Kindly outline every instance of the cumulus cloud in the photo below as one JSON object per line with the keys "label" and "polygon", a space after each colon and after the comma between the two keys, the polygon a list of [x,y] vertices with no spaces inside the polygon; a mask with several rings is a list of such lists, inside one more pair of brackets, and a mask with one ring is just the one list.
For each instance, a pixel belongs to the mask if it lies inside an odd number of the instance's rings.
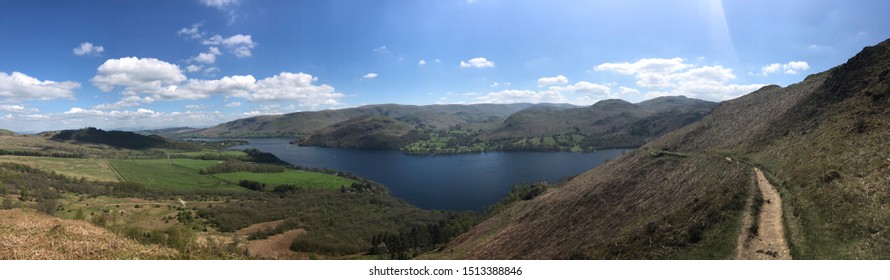
{"label": "cumulus cloud", "polygon": [[[216,59],[217,56],[222,54],[221,53],[217,47],[210,47],[207,53],[203,52],[199,53],[199,55],[191,59],[195,61],[206,64],[211,64],[215,63]],[[186,68],[191,72],[195,72],[190,69]]]}
{"label": "cumulus cloud", "polygon": [[124,87],[123,94],[128,95],[153,94],[160,94],[166,91],[175,90],[175,84],[187,80],[177,65],[169,63],[153,58],[124,57],[117,59],[109,59],[97,69],[97,74],[90,80],[94,85],[104,92],[109,92],[118,87]]}
{"label": "cumulus cloud", "polygon": [[12,72],[12,74],[8,74],[4,72],[0,72],[0,100],[4,100],[7,102],[13,102],[21,100],[49,100],[59,98],[65,98],[74,99],[75,95],[73,90],[80,87],[79,83],[71,81],[58,82],[47,80],[42,81],[19,72]]}
{"label": "cumulus cloud", "polygon": [[266,78],[257,82],[255,91],[245,97],[246,99],[257,101],[273,101],[290,100],[297,101],[303,107],[314,109],[320,106],[331,106],[341,104],[338,100],[345,95],[335,92],[334,88],[326,84],[318,85],[311,84],[318,79],[311,75],[303,73],[293,73],[283,72],[272,77]]}
{"label": "cumulus cloud", "polygon": [[83,42],[80,46],[73,49],[72,52],[76,55],[80,56],[87,55],[102,55],[100,54],[104,52],[104,47],[99,45],[93,45],[92,43],[88,42]]}
{"label": "cumulus cloud", "polygon": [[188,65],[186,68],[187,72],[192,73],[197,72],[203,69],[203,66],[199,65],[197,65],[191,64],[193,65]]}
{"label": "cumulus cloud", "polygon": [[[645,97],[653,97],[669,95],[684,95],[689,97],[720,101],[734,98],[753,91],[764,85],[758,84],[741,85],[728,83],[737,78],[731,69],[720,66],[698,66],[691,64],[687,64],[683,58],[646,58],[635,62],[605,63],[596,66],[593,70],[614,72],[625,75],[633,75],[636,79],[635,85],[648,90]],[[634,92],[629,89],[624,92]]]}
{"label": "cumulus cloud", "polygon": [[215,35],[202,41],[202,44],[213,46],[223,46],[227,51],[240,58],[253,56],[251,50],[257,45],[252,39],[252,35],[237,34],[229,37],[224,37],[220,35]]}
{"label": "cumulus cloud", "polygon": [[425,60],[421,59],[418,63],[418,65],[422,66],[426,64],[427,62]]}
{"label": "cumulus cloud", "polygon": [[[131,58],[111,59],[99,67],[96,76],[91,79],[94,85],[108,93],[116,88],[122,88],[121,94],[125,96],[117,103],[100,105],[93,109],[114,109],[130,107],[159,100],[189,100],[204,99],[214,95],[240,98],[252,101],[295,101],[300,108],[314,109],[320,106],[329,106],[341,104],[338,100],[345,95],[335,91],[333,87],[325,84],[319,85],[312,84],[318,79],[309,74],[282,72],[277,75],[260,80],[251,75],[238,75],[228,76],[218,79],[186,79],[178,66],[152,58]],[[212,67],[205,70],[217,69]]]}
{"label": "cumulus cloud", "polygon": [[372,79],[376,78],[379,75],[375,73],[369,73],[365,75],[361,78],[361,80]]}
{"label": "cumulus cloud", "polygon": [[239,102],[230,102],[225,104],[226,107],[237,107],[241,106],[241,103]]}
{"label": "cumulus cloud", "polygon": [[29,108],[22,105],[4,104],[0,104],[0,111],[3,111],[11,113],[32,113],[39,112],[39,110],[35,108]]}
{"label": "cumulus cloud", "polygon": [[765,76],[781,71],[786,74],[796,74],[800,71],[804,71],[810,68],[807,62],[803,61],[789,61],[788,63],[782,64],[778,63],[774,63],[761,67],[761,75]]}
{"label": "cumulus cloud", "polygon": [[568,83],[568,79],[564,76],[563,75],[559,75],[555,77],[543,77],[539,78],[537,82],[539,87],[564,84]]}
{"label": "cumulus cloud", "polygon": [[465,68],[479,68],[494,67],[495,65],[493,61],[490,61],[483,57],[478,57],[476,58],[472,58],[465,62],[466,61],[460,61],[460,67]]}
{"label": "cumulus cloud", "polygon": [[199,39],[204,37],[206,33],[200,30],[202,23],[195,23],[189,28],[184,27],[177,31],[177,34],[184,37],[194,39]]}

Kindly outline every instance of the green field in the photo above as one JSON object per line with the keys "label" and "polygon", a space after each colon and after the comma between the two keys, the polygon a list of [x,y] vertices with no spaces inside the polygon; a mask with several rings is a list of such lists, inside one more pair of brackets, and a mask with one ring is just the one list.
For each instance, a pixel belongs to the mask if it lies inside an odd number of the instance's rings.
{"label": "green field", "polygon": [[247,154],[242,151],[232,150],[227,150],[225,151],[205,151],[187,152],[173,153],[170,155],[174,156],[197,157],[206,156],[227,157],[238,158],[242,158],[247,157]]}
{"label": "green field", "polygon": [[288,169],[287,171],[279,173],[262,173],[240,172],[214,174],[214,176],[224,179],[231,182],[237,182],[240,180],[249,180],[263,183],[271,186],[286,184],[295,185],[308,188],[331,189],[337,190],[342,186],[349,186],[357,181],[332,175],[314,172]]}
{"label": "green field", "polygon": [[75,178],[84,178],[89,180],[108,181],[119,181],[120,179],[105,159],[95,158],[60,158],[42,157],[20,156],[0,156],[0,162],[8,162],[27,165],[41,170],[54,171],[63,175]]}
{"label": "green field", "polygon": [[[168,190],[228,190],[243,191],[244,189],[215,177],[207,175],[201,175],[194,169],[179,164],[184,163],[190,166],[198,166],[202,164],[194,160],[177,159],[171,164],[170,160],[163,159],[153,160],[123,160],[115,159],[109,161],[121,175],[125,179],[130,182],[134,182],[143,184],[147,186]],[[216,163],[216,161],[206,161],[210,166]]]}
{"label": "green field", "polygon": [[188,159],[172,159],[172,164],[177,165],[191,169],[198,170],[210,167],[217,164],[222,161],[216,160],[210,160]]}

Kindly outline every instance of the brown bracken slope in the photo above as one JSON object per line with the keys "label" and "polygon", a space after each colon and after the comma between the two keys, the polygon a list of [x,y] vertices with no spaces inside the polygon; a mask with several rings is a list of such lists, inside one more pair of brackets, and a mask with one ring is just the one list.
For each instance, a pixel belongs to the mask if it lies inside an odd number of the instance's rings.
{"label": "brown bracken slope", "polygon": [[82,221],[65,220],[37,213],[32,210],[13,209],[15,210],[0,210],[0,259],[41,260],[78,260],[101,259],[174,259],[178,257],[174,250],[153,245],[152,246],[142,245],[132,240],[120,237],[103,229]]}

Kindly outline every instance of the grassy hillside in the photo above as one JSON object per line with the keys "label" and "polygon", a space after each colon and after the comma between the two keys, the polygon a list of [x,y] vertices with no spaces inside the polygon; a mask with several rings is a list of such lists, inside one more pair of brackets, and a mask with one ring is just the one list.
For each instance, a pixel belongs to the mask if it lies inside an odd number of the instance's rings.
{"label": "grassy hillside", "polygon": [[[331,170],[307,170],[288,166],[272,155],[255,150],[224,151],[229,144],[211,143],[194,143],[200,150],[184,150],[167,147],[136,150],[76,141],[49,141],[54,132],[37,136],[0,136],[0,151],[13,154],[25,153],[29,155],[0,155],[0,239],[8,245],[0,250],[0,259],[126,259],[134,258],[237,259],[264,256],[246,253],[258,245],[288,258],[378,258],[384,255],[367,254],[372,236],[444,222],[450,217],[446,212],[422,210],[388,195],[384,186],[355,176]],[[251,233],[236,233],[237,229],[278,220],[275,227]],[[60,151],[75,153],[79,157],[58,157]],[[44,223],[40,217],[53,220],[51,224]],[[17,211],[30,214],[6,214]]]}
{"label": "grassy hillside", "polygon": [[768,86],[745,96],[721,103],[714,111],[700,120],[648,143],[642,149],[578,176],[561,187],[552,189],[532,201],[508,208],[484,222],[454,242],[444,251],[447,256],[461,258],[729,258],[735,249],[744,200],[755,197],[752,166],[760,167],[781,194],[785,232],[794,258],[843,259],[885,259],[890,257],[890,238],[885,233],[890,225],[890,213],[885,206],[890,200],[890,146],[885,145],[890,137],[890,40],[868,47],[844,64],[788,87]]}
{"label": "grassy hillside", "polygon": [[414,126],[408,124],[388,117],[376,116],[362,116],[328,126],[314,131],[301,139],[299,143],[303,145],[368,149],[398,149],[407,143],[413,142],[409,134],[414,131]]}
{"label": "grassy hillside", "polygon": [[491,124],[492,119],[502,119],[517,111],[531,106],[531,104],[485,104],[463,105],[430,105],[422,106],[386,104],[335,110],[328,110],[308,112],[298,112],[284,115],[260,116],[236,120],[208,128],[184,134],[188,136],[211,137],[296,137],[333,124],[364,116],[385,116],[412,125],[423,125],[445,129],[453,126],[460,125],[483,128],[498,124]]}
{"label": "grassy hillside", "polygon": [[635,104],[620,100],[605,100],[588,107],[563,109],[559,108],[544,108],[534,107],[523,110],[511,116],[499,127],[479,135],[479,139],[507,146],[527,146],[523,140],[542,139],[546,137],[565,137],[571,139],[556,146],[576,146],[580,148],[593,149],[640,146],[646,141],[698,120],[714,108],[716,103],[678,96],[676,97],[661,97]]}
{"label": "grassy hillside", "polygon": [[106,131],[90,127],[77,130],[65,130],[61,131],[52,137],[51,140],[60,141],[73,141],[87,143],[104,144],[115,147],[133,149],[142,149],[163,147],[171,144],[162,137],[155,135],[149,136],[141,135],[136,133],[120,131]]}

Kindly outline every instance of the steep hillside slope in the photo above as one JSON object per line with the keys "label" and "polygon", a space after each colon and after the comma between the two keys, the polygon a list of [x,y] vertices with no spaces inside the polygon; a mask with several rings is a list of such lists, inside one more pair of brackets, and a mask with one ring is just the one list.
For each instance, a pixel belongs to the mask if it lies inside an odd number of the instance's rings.
{"label": "steep hillside slope", "polygon": [[890,201],[890,80],[890,40],[868,47],[844,64],[785,88],[769,86],[742,97],[724,102],[701,120],[648,143],[642,149],[578,176],[561,187],[554,189],[530,202],[522,203],[495,215],[452,243],[444,252],[454,257],[486,258],[733,258],[737,237],[742,231],[739,221],[745,199],[755,195],[753,166],[759,166],[781,194],[786,236],[794,258],[845,259],[890,258],[890,210],[886,206]]}
{"label": "steep hillside slope", "polygon": [[65,220],[15,208],[14,210],[0,210],[0,259],[9,260],[13,259],[28,260],[46,260],[50,259],[61,260],[112,259],[172,259],[177,257],[177,253],[172,249],[160,247],[156,245],[142,245],[132,240],[122,238],[103,229],[82,221]]}

